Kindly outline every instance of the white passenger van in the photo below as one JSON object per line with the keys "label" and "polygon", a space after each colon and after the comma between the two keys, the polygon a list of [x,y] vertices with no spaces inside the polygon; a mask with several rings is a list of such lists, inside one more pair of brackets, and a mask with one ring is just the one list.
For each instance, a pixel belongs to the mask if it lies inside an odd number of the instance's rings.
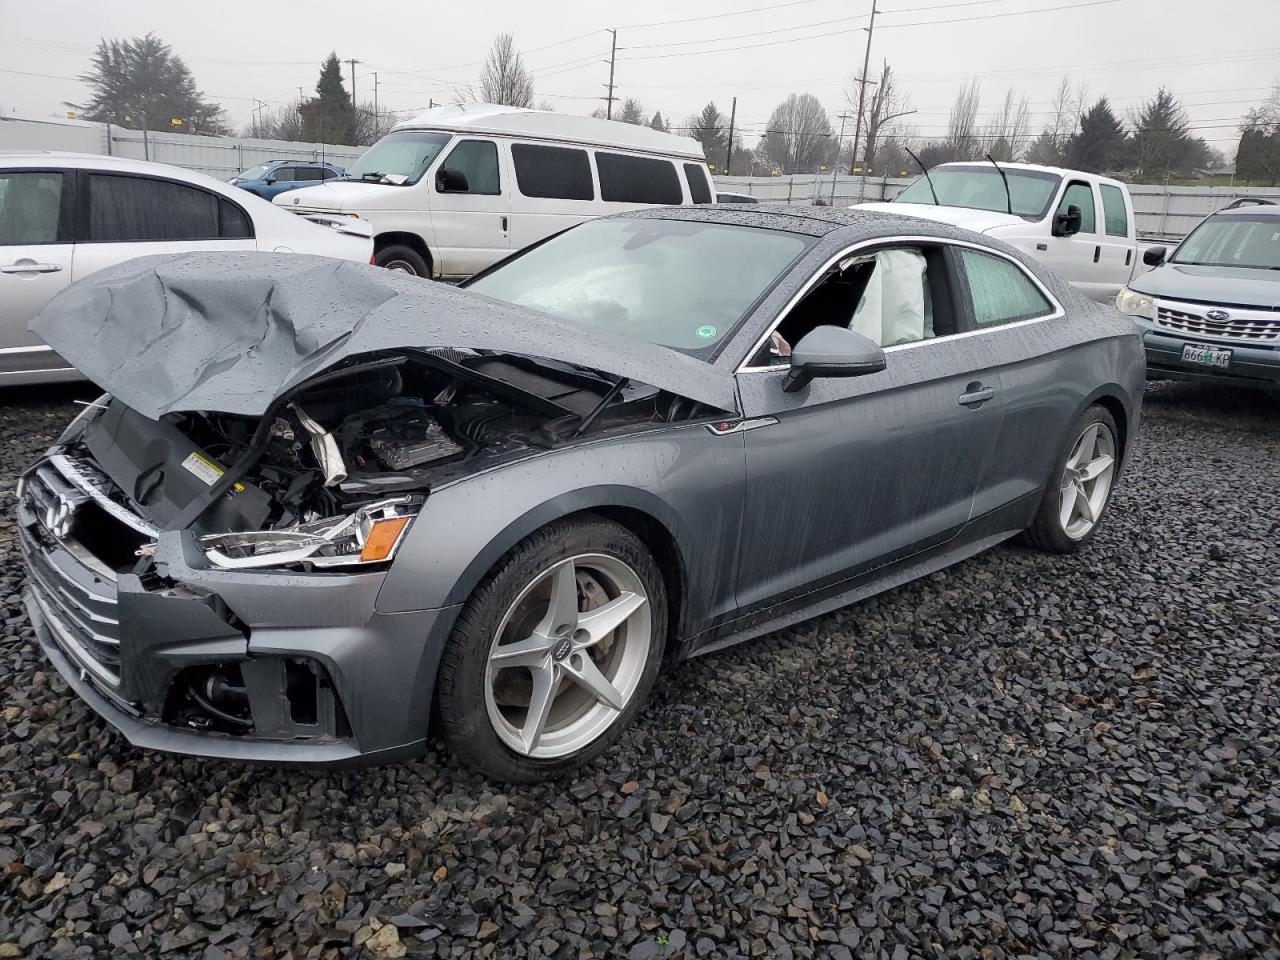
{"label": "white passenger van", "polygon": [[486,104],[438,107],[397,125],[347,169],[347,178],[280,194],[274,203],[301,215],[339,215],[363,218],[373,226],[376,265],[422,276],[447,279],[468,277],[513,252],[586,219],[648,205],[713,202],[714,190],[700,144],[695,140],[621,122]]}

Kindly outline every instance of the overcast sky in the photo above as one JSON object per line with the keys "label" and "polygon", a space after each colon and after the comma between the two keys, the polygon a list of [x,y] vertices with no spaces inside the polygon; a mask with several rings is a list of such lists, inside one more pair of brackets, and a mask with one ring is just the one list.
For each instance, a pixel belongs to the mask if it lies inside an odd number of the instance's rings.
{"label": "overcast sky", "polygon": [[[452,98],[455,88],[474,81],[493,35],[511,30],[535,78],[536,92],[564,112],[588,113],[608,80],[609,27],[617,27],[616,92],[681,123],[710,99],[728,114],[732,96],[738,96],[738,128],[751,146],[775,105],[792,91],[812,91],[834,116],[843,109],[850,76],[861,65],[871,0],[803,0],[770,4],[765,0],[649,0],[645,4],[574,0],[548,5],[515,0],[420,3],[332,2],[210,4],[156,0],[55,0],[54,4],[0,0],[0,111],[42,116],[64,114],[63,101],[83,101],[88,89],[73,78],[83,71],[98,39],[155,33],[185,59],[205,95],[225,107],[236,127],[248,121],[255,97],[278,105],[314,88],[319,62],[330,50],[357,60],[356,83],[359,99],[372,98],[373,72],[378,72],[380,110],[412,110]],[[922,135],[941,134],[956,87],[971,75],[982,80],[984,116],[992,112],[1010,85],[1029,98],[1037,131],[1063,72],[1087,86],[1090,99],[1106,94],[1123,117],[1164,83],[1181,99],[1199,132],[1217,149],[1234,150],[1239,119],[1280,76],[1280,0],[885,0],[881,0],[872,47],[873,70],[887,58],[918,112],[911,120]]]}

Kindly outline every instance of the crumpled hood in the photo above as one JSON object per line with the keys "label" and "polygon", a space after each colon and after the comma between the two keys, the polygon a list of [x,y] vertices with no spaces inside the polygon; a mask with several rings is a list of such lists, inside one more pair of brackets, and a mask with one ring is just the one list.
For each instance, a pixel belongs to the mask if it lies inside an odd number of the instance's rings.
{"label": "crumpled hood", "polygon": [[866,209],[947,223],[981,233],[987,233],[1003,227],[1024,226],[1029,222],[1020,217],[1006,213],[960,207],[925,204],[886,202],[857,204],[856,209]]}
{"label": "crumpled hood", "polygon": [[732,375],[672,349],[615,336],[445,285],[364,265],[318,257],[264,253],[198,253],[143,257],[101,271],[59,293],[31,322],[30,329],[81,371],[127,405],[154,420],[173,411],[214,411],[260,417],[277,397],[344,358],[365,353],[411,347],[485,349],[571,363],[646,384],[729,412],[736,407]]}
{"label": "crumpled hood", "polygon": [[1280,306],[1280,270],[1167,263],[1135,278],[1130,285],[1134,290],[1158,297],[1261,309],[1274,309]]}

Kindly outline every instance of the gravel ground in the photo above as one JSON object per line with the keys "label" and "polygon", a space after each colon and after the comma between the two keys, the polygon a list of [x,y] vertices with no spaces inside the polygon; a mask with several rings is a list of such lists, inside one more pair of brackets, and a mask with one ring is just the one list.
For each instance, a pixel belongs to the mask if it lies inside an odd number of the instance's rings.
{"label": "gravel ground", "polygon": [[481,781],[435,752],[419,763],[347,773],[283,771],[135,752],[72,697],[38,652],[19,602],[20,573],[12,523],[13,478],[72,413],[71,392],[0,396],[0,616],[0,957],[627,957],[1019,958],[1024,957],[1280,957],[1280,400],[1182,385],[1151,387],[1140,445],[1102,534],[1082,556],[1056,559],[1009,546],[851,609],[676,668],[619,746],[579,780],[515,791]]}

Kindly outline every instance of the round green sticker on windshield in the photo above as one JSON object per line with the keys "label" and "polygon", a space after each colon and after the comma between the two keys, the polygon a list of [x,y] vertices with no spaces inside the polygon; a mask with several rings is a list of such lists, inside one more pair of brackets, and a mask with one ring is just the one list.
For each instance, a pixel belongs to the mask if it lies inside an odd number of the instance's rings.
{"label": "round green sticker on windshield", "polygon": [[702,339],[710,339],[716,336],[717,331],[714,326],[706,325],[698,327],[695,332],[696,336]]}

